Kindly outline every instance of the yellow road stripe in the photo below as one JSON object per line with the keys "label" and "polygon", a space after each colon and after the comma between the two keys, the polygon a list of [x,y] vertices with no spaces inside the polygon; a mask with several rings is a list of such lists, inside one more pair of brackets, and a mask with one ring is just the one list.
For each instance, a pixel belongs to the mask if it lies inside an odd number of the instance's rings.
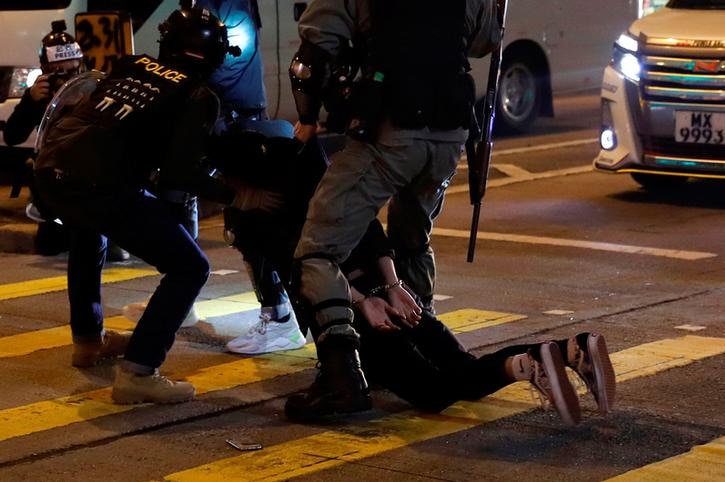
{"label": "yellow road stripe", "polygon": [[[56,348],[68,345],[72,342],[70,328],[66,326],[34,331],[0,338],[0,359],[4,358],[24,356],[40,350]],[[526,318],[522,315],[480,310],[466,309],[440,315],[440,319],[445,323],[456,333],[460,333],[497,325]],[[202,319],[215,317],[259,309],[259,304],[256,299],[254,292],[246,292],[215,299],[196,302],[195,307],[197,313]],[[121,315],[105,319],[105,328],[117,330],[133,330],[135,325]]]}
{"label": "yellow road stripe", "polygon": [[[66,346],[72,343],[71,333],[69,325],[60,327],[34,331],[0,338],[0,358],[16,357],[23,356],[44,349],[49,349]],[[107,329],[124,330],[132,330],[136,325],[120,315],[105,320],[105,325]]]}
{"label": "yellow road stripe", "polygon": [[[456,404],[439,415],[424,416],[414,410],[364,423],[346,426],[338,430],[326,432],[268,447],[264,451],[248,453],[228,458],[166,476],[164,480],[177,482],[188,481],[196,482],[229,480],[264,481],[285,480],[362,459],[417,442],[447,435],[532,409],[535,405],[531,401],[527,383],[516,383],[479,402],[463,402]],[[612,359],[617,373],[624,368],[625,376],[616,378],[620,381],[640,376],[647,376],[685,363],[661,363],[666,356],[688,363],[710,356],[725,353],[725,339],[688,336],[678,339],[658,341],[613,354]],[[645,356],[637,369],[629,365],[633,353]]]}
{"label": "yellow road stripe", "polygon": [[[8,439],[98,418],[103,416],[122,413],[131,410],[141,405],[114,405],[110,399],[111,389],[105,388],[79,394],[7,409],[0,411],[0,442]],[[228,389],[297,372],[314,367],[316,358],[313,346],[307,346],[298,350],[297,356],[287,356],[283,353],[272,354],[249,358],[202,369],[187,375],[186,379],[195,385],[198,394]],[[178,378],[174,374],[170,378]]]}
{"label": "yellow road stripe", "polygon": [[526,316],[508,313],[470,309],[463,309],[439,315],[439,319],[445,323],[454,333],[458,333],[469,332],[484,328],[491,327],[527,318]]}
{"label": "yellow road stripe", "polygon": [[[50,349],[69,345],[72,341],[69,325],[47,329],[34,331],[0,338],[0,359],[3,358],[23,356],[44,349]],[[202,318],[209,318],[258,309],[259,305],[253,292],[246,292],[211,300],[207,300],[194,303],[197,314]],[[133,330],[136,325],[122,316],[106,318],[104,324],[107,329],[122,330]]]}
{"label": "yellow road stripe", "polygon": [[243,456],[228,458],[192,469],[166,476],[163,480],[178,482],[217,482],[233,480],[256,481],[279,481],[317,472],[350,462],[359,460],[415,443],[451,434],[516,414],[521,410],[512,406],[504,407],[489,404],[486,408],[479,411],[481,418],[475,420],[434,415],[425,415],[418,412],[405,412],[362,424],[345,426],[337,431],[330,431],[269,447],[254,453],[253,457]]}
{"label": "yellow road stripe", "polygon": [[[0,441],[19,436],[127,411],[133,407],[111,404],[109,388],[94,391],[0,411]],[[301,371],[314,367],[316,357],[314,344],[309,344],[301,349],[249,358],[204,369],[187,376],[187,380],[193,383],[200,394],[227,389]],[[70,344],[70,329],[66,327],[29,333],[0,339],[0,356],[16,356],[44,348]],[[439,316],[452,328],[464,331],[473,326],[478,327],[488,323],[499,324],[507,320],[521,319],[520,315],[478,310],[459,310]],[[122,317],[115,317],[106,321],[109,328],[125,329],[134,326]],[[247,294],[239,294],[227,298],[243,301],[249,298]],[[28,347],[19,347],[18,336],[26,343]],[[35,337],[43,340],[36,342]]]}
{"label": "yellow road stripe", "polygon": [[[67,289],[67,276],[61,276],[0,285],[0,300],[5,300],[31,296],[53,292],[62,291]],[[110,268],[104,270],[102,274],[102,283],[113,283],[130,280],[143,277],[158,275],[159,274],[156,270],[123,268]]]}
{"label": "yellow road stripe", "polygon": [[203,319],[224,316],[231,314],[259,309],[261,305],[258,301],[254,292],[245,292],[243,293],[198,302],[194,305],[198,316]]}
{"label": "yellow road stripe", "polygon": [[658,482],[669,481],[708,482],[725,481],[725,436],[707,444],[693,447],[689,452],[627,472],[619,476],[607,480],[606,482]]}

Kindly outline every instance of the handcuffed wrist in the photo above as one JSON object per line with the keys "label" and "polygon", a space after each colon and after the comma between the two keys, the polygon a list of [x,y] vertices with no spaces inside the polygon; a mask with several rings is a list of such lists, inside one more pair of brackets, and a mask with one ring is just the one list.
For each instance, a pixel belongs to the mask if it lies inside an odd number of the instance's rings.
{"label": "handcuffed wrist", "polygon": [[367,297],[374,296],[387,291],[396,287],[402,286],[404,282],[400,279],[393,283],[381,285],[376,287],[372,289],[368,292]]}

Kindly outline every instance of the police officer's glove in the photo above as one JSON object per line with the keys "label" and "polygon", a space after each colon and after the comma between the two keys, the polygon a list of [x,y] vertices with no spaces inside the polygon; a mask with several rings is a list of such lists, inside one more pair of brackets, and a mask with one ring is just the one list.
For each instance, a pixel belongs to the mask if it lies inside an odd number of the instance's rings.
{"label": "police officer's glove", "polygon": [[231,206],[242,211],[259,210],[272,213],[281,209],[284,203],[284,199],[282,194],[250,186],[236,181],[232,186],[236,192],[233,200]]}

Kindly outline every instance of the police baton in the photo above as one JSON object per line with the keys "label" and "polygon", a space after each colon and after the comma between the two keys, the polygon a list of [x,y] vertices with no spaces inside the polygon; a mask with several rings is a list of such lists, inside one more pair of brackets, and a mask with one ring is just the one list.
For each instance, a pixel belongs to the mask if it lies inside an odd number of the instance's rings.
{"label": "police baton", "polygon": [[498,0],[498,21],[501,28],[501,39],[497,47],[491,54],[491,60],[488,77],[488,82],[483,106],[482,123],[478,123],[478,116],[473,113],[472,133],[466,143],[466,149],[469,177],[469,187],[470,201],[473,207],[472,219],[467,257],[467,262],[473,262],[476,244],[481,206],[482,200],[486,192],[488,175],[493,146],[493,127],[495,115],[496,98],[499,80],[503,46],[503,38],[508,0]]}

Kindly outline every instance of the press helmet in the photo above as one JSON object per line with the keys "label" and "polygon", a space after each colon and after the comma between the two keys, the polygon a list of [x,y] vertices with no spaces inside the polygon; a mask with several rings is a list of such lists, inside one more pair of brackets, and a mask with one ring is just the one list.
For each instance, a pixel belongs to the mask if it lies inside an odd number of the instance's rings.
{"label": "press helmet", "polygon": [[[65,20],[56,20],[51,23],[51,32],[42,39],[39,55],[42,70],[47,73],[56,70],[61,70],[71,73],[79,73],[82,64],[83,54],[79,45],[73,36],[66,32],[67,27]],[[68,66],[75,66],[75,72],[70,72],[73,68]],[[59,69],[53,68],[63,66]]]}
{"label": "press helmet", "polygon": [[227,53],[237,56],[241,53],[238,47],[230,47],[226,27],[223,22],[206,9],[195,7],[192,1],[181,1],[181,8],[175,11],[163,22],[159,25],[160,37],[159,60],[171,62],[199,73],[204,76],[208,76],[222,64]]}

